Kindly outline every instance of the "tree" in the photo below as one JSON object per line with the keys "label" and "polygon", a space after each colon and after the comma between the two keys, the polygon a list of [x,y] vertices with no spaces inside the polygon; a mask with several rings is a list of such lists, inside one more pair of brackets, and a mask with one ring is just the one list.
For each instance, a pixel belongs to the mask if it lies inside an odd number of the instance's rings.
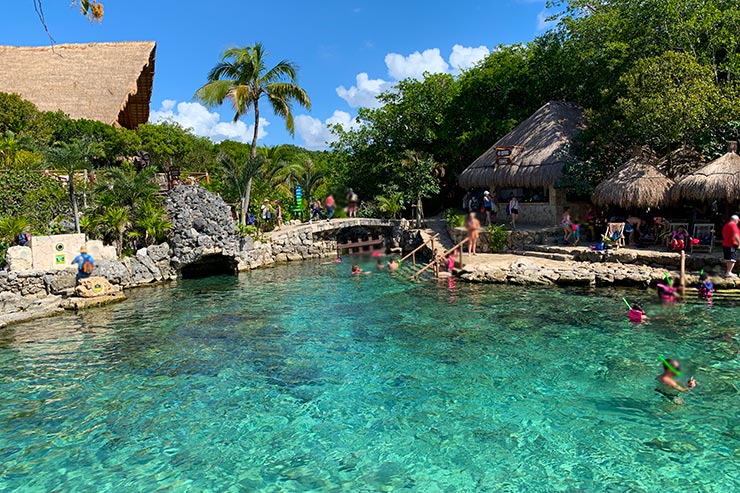
{"label": "tree", "polygon": [[669,51],[659,56],[640,59],[620,80],[624,87],[624,96],[617,101],[625,116],[627,131],[633,135],[635,141],[649,144],[658,150],[669,151],[679,145],[693,142],[698,135],[708,132],[720,123],[723,110],[722,96],[713,79],[713,73],[710,67],[700,65],[692,55]]}
{"label": "tree", "polygon": [[411,151],[406,151],[405,158],[401,161],[402,169],[402,180],[405,185],[405,189],[404,194],[408,201],[416,204],[416,228],[421,227],[423,215],[423,210],[422,199],[430,197],[440,192],[440,179],[444,174],[444,165],[429,157],[426,157],[419,153]]}
{"label": "tree", "polygon": [[160,188],[154,180],[156,169],[149,167],[137,172],[133,164],[127,163],[117,168],[110,168],[104,171],[96,190],[98,204],[103,208],[114,207],[123,207],[134,212],[144,204],[153,202]]}
{"label": "tree", "polygon": [[[250,157],[254,160],[256,156],[260,121],[260,99],[266,98],[275,114],[285,119],[286,126],[291,135],[294,135],[294,121],[291,106],[296,103],[310,110],[311,102],[305,90],[296,84],[298,68],[293,62],[282,60],[268,70],[266,60],[268,54],[261,43],[241,48],[233,48],[225,51],[220,62],[208,74],[208,82],[196,91],[195,97],[209,107],[221,105],[226,100],[230,101],[234,109],[234,122],[250,111],[254,111],[254,126]],[[248,208],[252,183],[252,177],[243,187],[245,192],[242,196],[243,213]]]}
{"label": "tree", "polygon": [[84,140],[76,140],[69,142],[63,142],[50,149],[47,156],[52,163],[60,167],[67,172],[69,198],[72,208],[72,212],[74,219],[75,230],[79,235],[80,231],[77,199],[75,193],[75,171],[82,169],[87,169],[94,157],[100,155],[100,146],[96,143]]}
{"label": "tree", "polygon": [[123,237],[126,230],[131,224],[129,216],[129,212],[126,208],[118,206],[114,206],[106,209],[105,213],[102,217],[100,222],[107,232],[110,232],[116,235],[116,241],[117,253],[120,258],[123,250]]}
{"label": "tree", "polygon": [[224,175],[229,182],[234,186],[237,191],[240,198],[240,225],[247,225],[247,214],[249,203],[249,196],[253,182],[261,173],[265,160],[264,156],[249,156],[240,160],[234,158],[228,154],[222,152],[220,159]]}
{"label": "tree", "polygon": [[378,209],[392,219],[396,219],[404,207],[403,194],[402,192],[394,191],[390,191],[384,195],[377,196],[375,199],[378,205]]}

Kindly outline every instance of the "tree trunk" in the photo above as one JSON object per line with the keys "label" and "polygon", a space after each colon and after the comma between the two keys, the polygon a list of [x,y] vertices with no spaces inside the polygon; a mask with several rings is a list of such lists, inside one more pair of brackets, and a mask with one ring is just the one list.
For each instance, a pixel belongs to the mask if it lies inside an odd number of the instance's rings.
{"label": "tree trunk", "polygon": [[[240,221],[242,225],[246,225],[246,220],[249,204],[253,179],[251,175],[246,184],[245,190],[242,199]],[[255,115],[255,120],[253,138],[250,153],[250,159],[256,159],[256,153],[259,128],[259,108],[258,101],[255,101],[254,105]]]}
{"label": "tree trunk", "polygon": [[253,137],[250,154],[250,157],[254,159],[256,156],[257,143],[258,139],[259,123],[260,114],[259,107],[259,101],[255,99],[254,104],[254,111],[255,115],[254,126],[254,130]]}
{"label": "tree trunk", "polygon": [[417,196],[416,217],[416,229],[421,228],[423,213],[422,204],[422,200],[420,195]]}
{"label": "tree trunk", "polygon": [[70,170],[68,176],[68,180],[69,192],[73,213],[74,224],[76,233],[80,235],[80,229],[78,213],[78,206],[77,201],[74,190],[74,185],[73,181],[74,175],[74,170]]}
{"label": "tree trunk", "polygon": [[124,231],[119,231],[119,235],[117,245],[117,252],[119,259],[121,258],[122,254],[123,232]]}

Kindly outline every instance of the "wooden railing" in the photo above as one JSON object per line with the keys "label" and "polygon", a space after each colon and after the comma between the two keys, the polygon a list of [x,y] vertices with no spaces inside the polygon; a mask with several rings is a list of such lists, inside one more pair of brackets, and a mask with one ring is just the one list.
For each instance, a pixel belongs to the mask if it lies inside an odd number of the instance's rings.
{"label": "wooden railing", "polygon": [[410,257],[412,258],[412,264],[416,266],[416,252],[417,252],[427,245],[431,243],[430,247],[433,252],[434,248],[434,240],[439,238],[439,234],[435,234],[435,235],[428,239],[421,245],[413,250],[408,254],[400,259],[398,263],[401,263]]}
{"label": "wooden railing", "polygon": [[[460,242],[456,245],[445,252],[441,257],[446,258],[448,254],[459,248],[459,260],[460,268],[464,267],[463,258],[463,251],[462,246],[469,241],[469,238],[465,238]],[[411,279],[415,279],[431,267],[435,265],[435,277],[438,277],[439,272],[438,267],[438,258],[435,258],[428,264],[411,276]]]}

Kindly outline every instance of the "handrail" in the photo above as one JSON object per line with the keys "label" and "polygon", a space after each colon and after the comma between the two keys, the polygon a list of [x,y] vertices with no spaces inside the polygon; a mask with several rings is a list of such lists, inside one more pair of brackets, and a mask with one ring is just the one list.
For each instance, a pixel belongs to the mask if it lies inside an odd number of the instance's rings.
{"label": "handrail", "polygon": [[426,241],[421,245],[403,257],[398,261],[400,263],[404,261],[415,254],[416,252],[420,250],[424,247],[429,243],[434,241],[434,240],[439,238],[439,233],[437,233]]}
{"label": "handrail", "polygon": [[[461,248],[465,243],[469,241],[469,237],[467,237],[461,241],[456,245],[445,252],[444,251],[443,257],[446,257],[450,253],[458,248]],[[434,260],[425,266],[413,275],[412,275],[411,279],[415,279],[438,261],[436,257]],[[463,266],[462,257],[462,248],[460,251],[460,261],[461,267]]]}

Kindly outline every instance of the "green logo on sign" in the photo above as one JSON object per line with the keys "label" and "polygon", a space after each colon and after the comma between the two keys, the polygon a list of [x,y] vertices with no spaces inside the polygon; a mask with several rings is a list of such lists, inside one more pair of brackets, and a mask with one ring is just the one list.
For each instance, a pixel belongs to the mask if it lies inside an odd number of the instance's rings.
{"label": "green logo on sign", "polygon": [[65,264],[66,259],[66,255],[62,254],[55,256],[55,264],[58,265]]}

